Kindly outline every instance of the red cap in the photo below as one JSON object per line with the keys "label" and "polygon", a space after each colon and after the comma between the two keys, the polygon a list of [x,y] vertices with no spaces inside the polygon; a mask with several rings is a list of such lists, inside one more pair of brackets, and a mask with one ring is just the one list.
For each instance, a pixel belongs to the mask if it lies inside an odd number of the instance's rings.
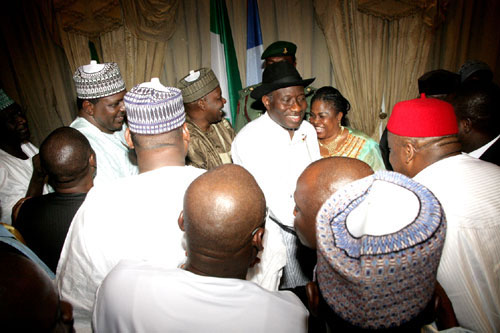
{"label": "red cap", "polygon": [[387,125],[388,131],[399,136],[412,137],[435,137],[458,134],[458,126],[453,106],[445,101],[433,98],[427,98],[423,93],[420,98],[400,102],[395,105]]}

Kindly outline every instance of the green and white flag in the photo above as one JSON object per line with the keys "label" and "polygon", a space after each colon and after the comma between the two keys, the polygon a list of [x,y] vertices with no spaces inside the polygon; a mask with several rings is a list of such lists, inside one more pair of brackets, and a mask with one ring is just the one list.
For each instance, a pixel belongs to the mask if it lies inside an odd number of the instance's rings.
{"label": "green and white flag", "polygon": [[219,81],[222,92],[222,96],[228,100],[228,102],[225,107],[226,116],[232,123],[235,118],[236,114],[237,105],[239,97],[238,92],[242,87],[232,35],[225,0],[210,0],[210,25],[211,47],[211,67]]}

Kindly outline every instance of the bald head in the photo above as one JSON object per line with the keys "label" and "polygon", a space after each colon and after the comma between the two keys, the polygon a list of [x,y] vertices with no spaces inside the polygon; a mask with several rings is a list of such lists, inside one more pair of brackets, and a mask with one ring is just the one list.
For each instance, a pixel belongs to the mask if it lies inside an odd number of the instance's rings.
{"label": "bald head", "polygon": [[303,172],[299,178],[294,196],[296,205],[294,213],[295,217],[294,224],[298,237],[305,246],[316,249],[315,228],[316,216],[323,203],[340,188],[349,183],[373,174],[373,171],[369,165],[359,160],[345,157],[329,157],[317,161],[310,164]]}
{"label": "bald head", "polygon": [[94,153],[87,138],[77,130],[69,127],[62,127],[53,131],[43,142],[40,148],[40,158],[42,166],[49,176],[49,182],[56,190],[61,189],[65,189],[73,187],[84,179],[88,182],[92,178],[94,170],[90,170],[91,167],[95,167],[95,162]]}
{"label": "bald head", "polygon": [[4,268],[0,272],[0,316],[2,323],[2,329],[9,331],[70,332],[73,326],[72,309],[70,304],[59,300],[57,292],[53,283],[45,272],[29,259],[14,251],[2,249],[0,253],[0,266]]}
{"label": "bald head", "polygon": [[[184,199],[184,219],[183,223],[186,234],[188,253],[188,262],[195,263],[205,274],[219,276],[226,275],[221,270],[231,271],[231,270],[246,274],[246,270],[254,259],[256,254],[254,241],[256,236],[262,237],[263,230],[258,233],[253,232],[263,226],[266,209],[264,194],[253,177],[243,168],[237,165],[227,164],[209,171],[197,178],[187,189]],[[208,262],[204,258],[210,258],[216,262]],[[207,273],[206,269],[212,270]]]}

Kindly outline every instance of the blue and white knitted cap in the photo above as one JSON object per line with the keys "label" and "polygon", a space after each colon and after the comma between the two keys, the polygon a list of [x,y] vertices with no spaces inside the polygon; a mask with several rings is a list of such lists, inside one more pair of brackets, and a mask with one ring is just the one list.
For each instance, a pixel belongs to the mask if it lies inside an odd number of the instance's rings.
{"label": "blue and white knitted cap", "polygon": [[86,100],[110,96],[125,90],[125,83],[121,75],[118,65],[115,63],[109,63],[99,64],[95,61],[91,61],[90,65],[85,65],[78,68],[75,72],[73,77],[78,98]]}
{"label": "blue and white knitted cap", "polygon": [[169,132],[183,125],[185,121],[185,111],[181,91],[173,87],[165,87],[160,83],[158,78],[153,78],[151,82],[147,82],[137,85],[124,95],[124,100],[128,123],[131,132],[138,134],[154,135]]}
{"label": "blue and white knitted cap", "polygon": [[0,111],[5,109],[10,106],[14,104],[15,102],[5,93],[3,89],[0,89]]}
{"label": "blue and white knitted cap", "polygon": [[335,313],[351,324],[366,329],[379,329],[399,326],[411,320],[424,310],[434,294],[437,271],[445,238],[446,226],[446,219],[440,203],[428,189],[411,179],[395,172],[379,171],[373,175],[351,183],[340,189],[325,202],[318,213],[316,223],[318,262],[316,269],[316,277],[323,297]]}

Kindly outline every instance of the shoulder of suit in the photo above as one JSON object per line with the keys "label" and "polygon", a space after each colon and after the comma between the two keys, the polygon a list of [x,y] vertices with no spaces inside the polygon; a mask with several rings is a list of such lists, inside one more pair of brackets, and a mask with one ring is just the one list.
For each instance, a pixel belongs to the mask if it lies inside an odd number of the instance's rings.
{"label": "shoulder of suit", "polygon": [[259,84],[254,84],[256,85],[249,86],[240,90],[239,93],[239,97],[242,98],[243,98],[249,95],[256,87],[260,86],[260,82]]}

